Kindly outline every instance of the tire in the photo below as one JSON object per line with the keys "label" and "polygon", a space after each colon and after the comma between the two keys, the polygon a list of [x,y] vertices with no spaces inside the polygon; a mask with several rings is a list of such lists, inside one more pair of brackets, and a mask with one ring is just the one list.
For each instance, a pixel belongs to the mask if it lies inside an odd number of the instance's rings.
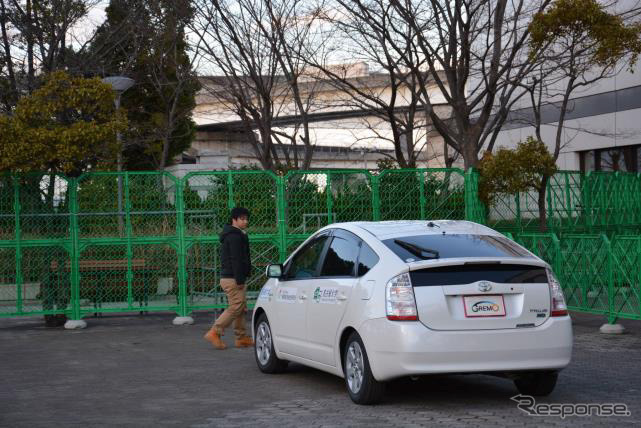
{"label": "tire", "polygon": [[347,340],[343,356],[343,368],[347,390],[350,397],[354,403],[364,405],[374,404],[380,402],[384,395],[385,384],[378,381],[373,377],[364,345],[360,337],[357,332],[353,332]]}
{"label": "tire", "polygon": [[525,374],[514,380],[515,385],[519,392],[524,395],[537,396],[546,396],[553,392],[556,385],[558,376],[558,372],[534,372]]}
{"label": "tire", "polygon": [[254,353],[258,367],[263,373],[273,374],[276,373],[281,373],[287,369],[288,361],[277,358],[274,348],[271,330],[268,320],[264,313],[259,316],[256,324],[255,335]]}

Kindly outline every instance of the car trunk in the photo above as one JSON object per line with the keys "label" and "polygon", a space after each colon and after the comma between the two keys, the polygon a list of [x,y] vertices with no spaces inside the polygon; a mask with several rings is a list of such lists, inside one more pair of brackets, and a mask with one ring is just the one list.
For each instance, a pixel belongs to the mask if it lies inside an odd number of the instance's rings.
{"label": "car trunk", "polygon": [[517,259],[478,260],[450,259],[446,262],[434,261],[410,264],[410,274],[416,300],[419,320],[430,329],[439,330],[476,330],[525,328],[539,326],[550,316],[550,296],[545,264],[531,260]]}

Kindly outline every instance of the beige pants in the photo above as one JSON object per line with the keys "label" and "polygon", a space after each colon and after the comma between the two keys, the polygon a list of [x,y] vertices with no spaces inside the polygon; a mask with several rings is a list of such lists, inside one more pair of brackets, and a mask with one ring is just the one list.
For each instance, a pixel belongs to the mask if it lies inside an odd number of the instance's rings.
{"label": "beige pants", "polygon": [[234,323],[234,332],[237,338],[246,337],[246,329],[245,316],[246,308],[245,285],[238,285],[234,278],[221,278],[220,283],[227,296],[228,302],[228,307],[214,323],[214,328],[218,334],[222,335],[225,328]]}

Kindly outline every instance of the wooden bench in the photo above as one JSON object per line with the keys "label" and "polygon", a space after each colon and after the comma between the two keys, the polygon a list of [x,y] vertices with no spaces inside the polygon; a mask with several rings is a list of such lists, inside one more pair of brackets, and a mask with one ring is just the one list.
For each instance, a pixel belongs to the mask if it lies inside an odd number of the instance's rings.
{"label": "wooden bench", "polygon": [[[128,284],[126,276],[128,268],[128,259],[97,260],[88,259],[78,261],[79,281],[79,294],[80,298],[88,299],[92,301],[97,314],[103,303],[111,301],[128,303]],[[138,302],[141,308],[148,306],[149,294],[156,294],[157,283],[150,283],[150,279],[154,279],[152,275],[160,270],[156,267],[149,265],[145,259],[131,259],[131,271],[134,276],[132,280],[132,299]],[[71,272],[71,261],[65,261],[64,266],[59,266],[58,261],[54,260],[50,264],[52,277],[48,281],[64,281],[69,285]],[[112,276],[116,272],[116,279]]]}

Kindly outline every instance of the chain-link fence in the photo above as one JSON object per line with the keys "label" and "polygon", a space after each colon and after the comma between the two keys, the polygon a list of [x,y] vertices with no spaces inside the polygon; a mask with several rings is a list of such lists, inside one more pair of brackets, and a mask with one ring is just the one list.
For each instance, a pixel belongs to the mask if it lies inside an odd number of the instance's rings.
{"label": "chain-link fence", "polygon": [[[334,222],[410,219],[465,219],[486,224],[513,235],[550,263],[559,274],[572,308],[638,318],[641,251],[639,234],[641,222],[641,180],[637,174],[561,172],[551,179],[547,191],[547,226],[558,235],[530,233],[538,227],[537,195],[498,198],[498,203],[488,209],[478,199],[478,172],[455,169],[419,169],[376,172],[361,170],[293,171],[282,177],[267,171],[192,172],[180,180],[167,172],[88,173],[77,178],[46,174],[0,175],[0,316],[9,316],[64,313],[76,319],[93,313],[171,311],[184,316],[197,309],[223,308],[227,303],[220,287],[219,234],[233,206],[244,206],[252,210],[250,241],[254,270],[248,281],[248,296],[252,301],[264,281],[264,266],[283,259],[315,230]],[[567,235],[589,232],[593,235]]]}

